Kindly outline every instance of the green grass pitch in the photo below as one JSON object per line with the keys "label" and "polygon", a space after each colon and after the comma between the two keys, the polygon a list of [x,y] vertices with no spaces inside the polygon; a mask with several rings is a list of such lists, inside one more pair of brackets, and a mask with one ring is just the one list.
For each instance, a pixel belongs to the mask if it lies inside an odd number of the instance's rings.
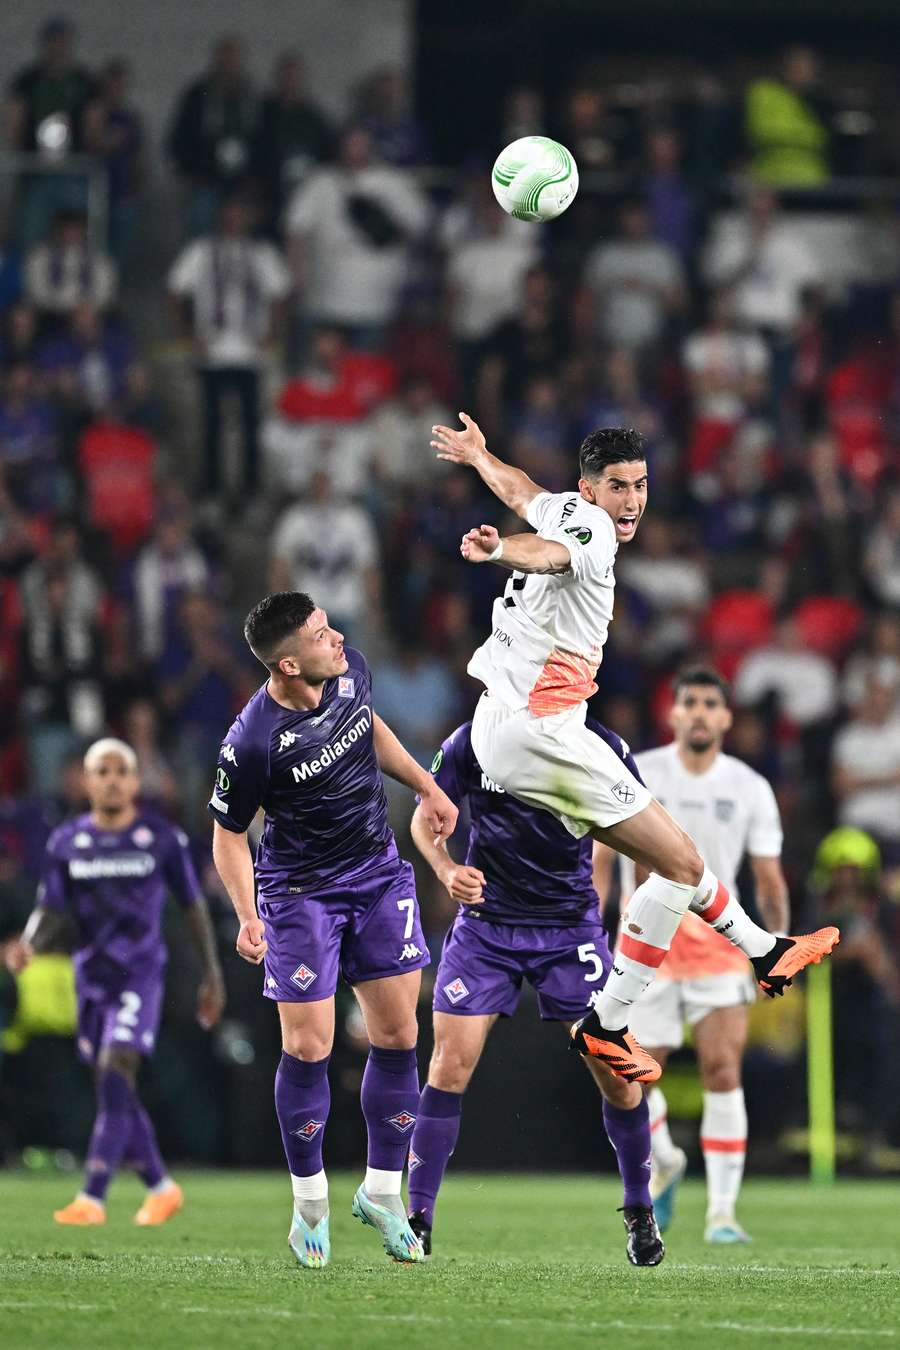
{"label": "green grass pitch", "polygon": [[747,1183],[740,1216],[756,1240],[750,1248],[709,1248],[702,1243],[703,1187],[697,1181],[683,1187],[665,1261],[659,1269],[635,1270],[626,1264],[617,1185],[607,1178],[449,1175],[441,1198],[435,1257],[424,1266],[401,1267],[387,1260],[376,1233],[350,1218],[349,1205],[358,1177],[331,1177],[333,1265],[320,1273],[300,1270],[285,1243],[291,1208],[287,1180],[274,1174],[182,1173],[187,1207],[169,1225],[142,1231],[130,1222],[142,1194],[130,1177],[111,1191],[108,1223],[101,1229],[61,1229],[52,1224],[51,1210],[72,1198],[75,1178],[0,1174],[0,1342],[5,1350],[49,1346],[56,1350],[153,1350],[157,1347],[251,1350],[283,1346],[346,1347],[448,1346],[453,1350],[543,1347],[663,1347],[667,1350],[738,1350],[742,1347],[900,1347],[900,1184],[849,1183],[819,1190],[799,1181]]}

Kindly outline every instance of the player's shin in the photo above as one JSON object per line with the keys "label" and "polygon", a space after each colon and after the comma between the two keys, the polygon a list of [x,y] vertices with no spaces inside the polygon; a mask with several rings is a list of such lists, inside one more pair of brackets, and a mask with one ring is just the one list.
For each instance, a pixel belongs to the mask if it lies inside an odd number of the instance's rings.
{"label": "player's shin", "polygon": [[367,1170],[364,1187],[370,1199],[381,1196],[400,1196],[402,1173],[406,1161],[412,1129],[415,1123],[419,1102],[418,1070],[415,1050],[389,1049],[372,1045],[370,1049],[361,1089],[361,1103],[368,1134]]}
{"label": "player's shin", "polygon": [[672,882],[654,873],[632,895],[616,949],[612,969],[602,992],[594,1004],[602,1028],[610,1030],[622,1030],[627,1024],[631,1006],[652,982],[694,893],[693,886]]}
{"label": "player's shin", "polygon": [[691,899],[690,908],[718,932],[752,959],[763,955],[771,950],[775,944],[775,938],[752,920],[739,903],[726,889],[708,867],[704,867],[703,876]]}
{"label": "player's shin", "polygon": [[126,1152],[128,1161],[148,1189],[155,1190],[170,1182],[158,1145],[153,1125],[147,1113],[135,1094],[133,1099],[131,1115],[131,1131]]}
{"label": "player's shin", "polygon": [[432,1226],[437,1196],[450,1158],[454,1150],[460,1130],[462,1094],[445,1091],[426,1084],[421,1094],[416,1122],[409,1149],[409,1198],[408,1209],[410,1214],[421,1214],[428,1226]]}
{"label": "player's shin", "polygon": [[322,1149],[324,1133],[330,1107],[330,1089],[327,1072],[330,1056],[318,1061],[302,1061],[283,1051],[276,1076],[275,1087],[276,1111],[292,1182],[295,1204],[307,1224],[313,1228],[328,1212],[327,1178],[323,1169]]}
{"label": "player's shin", "polygon": [[623,1207],[627,1208],[634,1205],[650,1207],[651,1132],[649,1111],[646,1099],[642,1096],[638,1105],[630,1109],[616,1107],[607,1100],[603,1101],[603,1117],[608,1137],[615,1153],[624,1189]]}
{"label": "player's shin", "polygon": [[739,1087],[727,1092],[705,1092],[701,1129],[701,1142],[707,1178],[707,1220],[729,1221],[734,1219],[735,1207],[742,1181],[746,1153],[747,1131],[747,1118],[743,1089]]}
{"label": "player's shin", "polygon": [[126,1076],[114,1069],[108,1068],[100,1071],[97,1081],[97,1113],[88,1150],[84,1194],[103,1204],[109,1184],[121,1164],[131,1133],[131,1115],[135,1097],[134,1087]]}

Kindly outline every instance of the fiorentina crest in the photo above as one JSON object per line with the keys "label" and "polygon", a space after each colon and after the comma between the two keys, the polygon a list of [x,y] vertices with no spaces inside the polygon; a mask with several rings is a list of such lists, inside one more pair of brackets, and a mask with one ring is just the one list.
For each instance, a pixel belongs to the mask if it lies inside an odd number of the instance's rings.
{"label": "fiorentina crest", "polygon": [[305,963],[301,963],[293,973],[290,978],[303,991],[309,988],[313,982],[317,979],[317,973],[310,968]]}
{"label": "fiorentina crest", "polygon": [[469,995],[469,991],[463,981],[460,977],[456,977],[453,981],[444,986],[444,991],[452,1003],[456,1004]]}
{"label": "fiorentina crest", "polygon": [[355,684],[353,678],[343,676],[338,679],[338,696],[344,698],[349,697],[353,697],[355,692]]}

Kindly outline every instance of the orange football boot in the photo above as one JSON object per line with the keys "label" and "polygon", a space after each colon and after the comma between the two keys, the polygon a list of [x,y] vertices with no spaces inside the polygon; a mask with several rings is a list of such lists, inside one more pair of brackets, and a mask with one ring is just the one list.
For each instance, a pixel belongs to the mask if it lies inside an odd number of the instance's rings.
{"label": "orange football boot", "polygon": [[767,954],[751,960],[758,983],[769,997],[781,997],[792,982],[792,978],[808,966],[820,963],[841,939],[837,927],[829,926],[803,936],[776,938],[774,947]]}
{"label": "orange football boot", "polygon": [[68,1205],[62,1209],[54,1212],[53,1218],[58,1224],[84,1226],[106,1224],[106,1213],[105,1206],[91,1197],[84,1195],[79,1195]]}
{"label": "orange football boot", "polygon": [[617,1076],[629,1082],[653,1083],[661,1077],[661,1066],[640,1045],[628,1029],[612,1030],[603,1027],[595,1009],[573,1027],[571,1035],[571,1047],[586,1056],[600,1060]]}
{"label": "orange football boot", "polygon": [[183,1208],[184,1200],[183,1191],[174,1183],[163,1191],[148,1193],[143,1204],[135,1216],[134,1221],[138,1226],[153,1226],[163,1224]]}

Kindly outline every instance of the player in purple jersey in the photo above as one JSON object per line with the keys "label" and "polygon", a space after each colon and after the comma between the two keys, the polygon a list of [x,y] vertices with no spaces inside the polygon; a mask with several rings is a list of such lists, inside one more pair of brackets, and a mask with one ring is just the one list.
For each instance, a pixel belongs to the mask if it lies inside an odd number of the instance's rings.
{"label": "player in purple jersey", "polygon": [[[509,795],[481,769],[471,745],[470,721],[446,739],[432,762],[432,775],[456,805],[468,800],[470,823],[464,864],[456,864],[444,845],[435,850],[427,821],[415,813],[411,829],[417,846],[460,909],[446,938],[434,984],[434,1049],[411,1143],[409,1159],[410,1224],[430,1254],[434,1210],[440,1185],[459,1132],[462,1099],[495,1021],[515,1012],[524,978],[536,988],[541,1019],[562,1022],[567,1034],[592,1006],[610,971],[612,960],[592,880],[590,838],[575,839],[553,815]],[[649,1189],[651,1142],[649,1112],[639,1084],[621,1079],[596,1058],[583,1058],[603,1097],[603,1118],[623,1179],[628,1258],[634,1265],[657,1265],[665,1250],[653,1214]],[[588,718],[586,725],[640,778],[627,746],[615,734]]]}
{"label": "player in purple jersey", "polygon": [[[383,772],[422,795],[420,814],[435,848],[454,831],[458,811],[435,781],[412,759],[373,708],[371,675],[362,654],[343,646],[343,637],[307,595],[283,591],[267,597],[250,612],[243,629],[249,646],[270,676],[235,720],[221,748],[210,809],[214,817],[214,859],[240,922],[236,951],[248,962],[265,965],[264,994],[278,1003],[283,1051],[276,1077],[275,1104],[292,1181],[294,1212],[289,1241],[302,1266],[319,1268],[329,1261],[328,1194],[321,1148],[330,1105],[328,1066],[334,1037],[334,998],[339,972],[355,990],[371,1045],[360,1096],[368,1134],[368,1167],[353,1203],[353,1214],[380,1231],[387,1252],[399,1261],[422,1261],[423,1248],[409,1226],[399,1192],[418,1101],[416,1006],[423,967],[430,961],[421,926],[412,868],[400,858],[388,821]],[[253,868],[247,844],[247,830],[260,806],[266,817]]]}
{"label": "player in purple jersey", "polygon": [[224,1006],[224,988],[209,917],[183,832],[156,816],[142,812],[137,800],[140,788],[135,752],[122,741],[107,737],[93,744],[84,757],[84,780],[91,811],[60,826],[49,838],[37,903],[20,940],[6,958],[12,969],[21,970],[35,954],[55,945],[68,927],[72,931],[78,1012],[77,1047],[80,1057],[95,1068],[98,1110],[88,1151],[85,1186],[73,1202],[53,1215],[60,1224],[89,1225],[105,1223],[105,1191],[120,1165],[132,1165],[149,1190],[134,1222],[142,1226],[161,1224],[181,1209],[184,1195],[165,1170],[150,1119],[137,1096],[136,1079],[141,1057],[153,1054],[161,1012],[167,957],[161,923],[167,898],[172,894],[182,908],[204,967],[198,995],[198,1021],[205,1030],[217,1024]]}

